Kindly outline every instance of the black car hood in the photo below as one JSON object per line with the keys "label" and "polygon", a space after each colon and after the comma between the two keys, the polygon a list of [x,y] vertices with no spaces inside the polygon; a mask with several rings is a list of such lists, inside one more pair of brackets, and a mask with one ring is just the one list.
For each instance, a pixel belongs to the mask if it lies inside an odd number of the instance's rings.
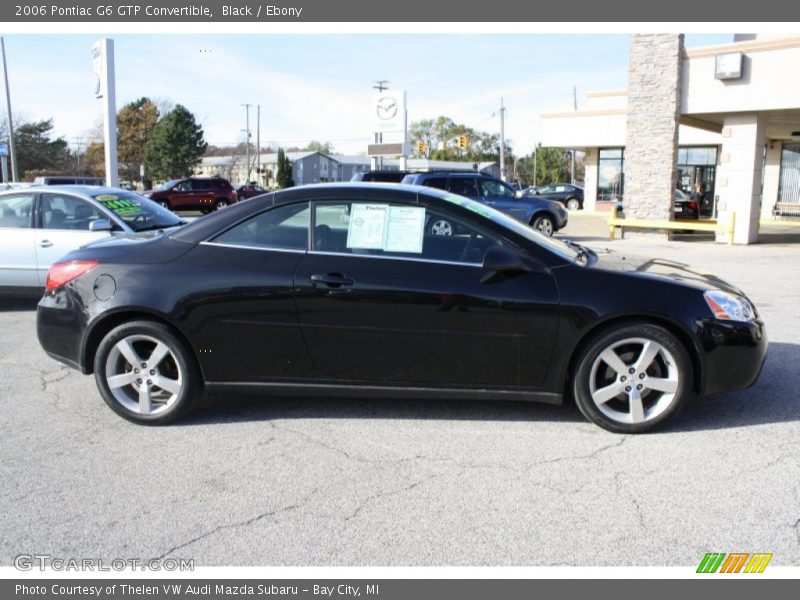
{"label": "black car hood", "polygon": [[694,269],[688,264],[661,258],[654,258],[620,253],[613,250],[600,250],[594,249],[597,259],[590,264],[590,268],[629,273],[635,276],[649,277],[667,280],[706,290],[716,289],[744,296],[744,292],[713,274],[700,272]]}

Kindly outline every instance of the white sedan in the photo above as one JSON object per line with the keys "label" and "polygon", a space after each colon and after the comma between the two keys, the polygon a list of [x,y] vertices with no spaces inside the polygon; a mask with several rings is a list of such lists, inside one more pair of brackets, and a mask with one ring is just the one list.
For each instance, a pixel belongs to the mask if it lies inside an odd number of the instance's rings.
{"label": "white sedan", "polygon": [[184,223],[178,216],[136,193],[117,188],[90,186],[65,185],[30,187],[0,193],[0,295],[40,293],[44,289],[49,267],[66,253],[94,241],[109,237],[176,227]]}

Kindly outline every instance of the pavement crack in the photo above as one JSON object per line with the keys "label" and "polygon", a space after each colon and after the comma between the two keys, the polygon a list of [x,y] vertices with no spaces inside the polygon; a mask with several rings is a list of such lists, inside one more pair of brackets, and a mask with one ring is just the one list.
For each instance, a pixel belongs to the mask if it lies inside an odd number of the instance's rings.
{"label": "pavement crack", "polygon": [[311,492],[295,503],[279,508],[270,510],[244,520],[220,525],[210,530],[187,541],[174,546],[156,558],[156,560],[161,560],[177,551],[192,545],[199,541],[225,530],[243,527],[247,527],[264,519],[302,508],[319,490],[318,486]]}

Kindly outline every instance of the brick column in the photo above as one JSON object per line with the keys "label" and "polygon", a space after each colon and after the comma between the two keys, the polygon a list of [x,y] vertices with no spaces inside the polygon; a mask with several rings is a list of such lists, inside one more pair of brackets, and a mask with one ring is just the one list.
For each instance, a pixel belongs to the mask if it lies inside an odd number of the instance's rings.
{"label": "brick column", "polygon": [[[624,201],[626,218],[666,220],[671,218],[673,213],[673,196],[677,181],[677,162],[682,60],[684,55],[683,35],[673,34],[634,34],[631,39],[629,67],[627,131],[624,161]],[[644,235],[666,237],[664,233],[633,233],[629,235]]]}

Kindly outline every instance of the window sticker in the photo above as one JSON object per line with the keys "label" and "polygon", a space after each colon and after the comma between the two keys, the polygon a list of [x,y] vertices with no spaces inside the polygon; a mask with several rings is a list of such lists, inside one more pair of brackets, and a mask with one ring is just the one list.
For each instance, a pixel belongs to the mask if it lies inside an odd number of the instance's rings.
{"label": "window sticker", "polygon": [[96,199],[106,207],[121,217],[131,216],[142,212],[140,205],[134,201],[109,194],[97,196]]}
{"label": "window sticker", "polygon": [[410,207],[390,206],[386,239],[384,250],[390,252],[417,253],[422,254],[425,219],[425,207]]}
{"label": "window sticker", "polygon": [[383,204],[352,204],[346,244],[348,248],[369,249],[383,249],[385,245],[387,217],[389,205]]}
{"label": "window sticker", "polygon": [[447,194],[442,197],[447,201],[456,204],[483,216],[491,220],[495,220],[495,213],[483,205],[479,203],[457,195],[451,194]]}
{"label": "window sticker", "polygon": [[347,247],[357,249],[373,249],[388,252],[397,252],[422,254],[425,219],[425,208],[419,207],[393,206],[385,204],[362,204],[352,204],[348,230]]}

